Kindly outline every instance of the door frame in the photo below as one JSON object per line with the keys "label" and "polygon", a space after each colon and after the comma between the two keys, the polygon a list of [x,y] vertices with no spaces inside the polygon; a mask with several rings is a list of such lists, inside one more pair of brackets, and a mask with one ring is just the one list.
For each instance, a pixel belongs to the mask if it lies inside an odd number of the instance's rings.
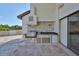
{"label": "door frame", "polygon": [[[65,18],[63,18],[59,20],[59,43],[61,43],[64,47],[68,47],[68,17],[63,17]],[[61,21],[65,19],[66,18],[67,18],[67,46],[64,45],[61,41]]]}
{"label": "door frame", "polygon": [[[74,12],[60,19],[59,20],[59,42],[65,47],[69,49],[75,53],[70,47],[70,44],[71,42],[69,38],[70,38],[69,33],[69,25],[68,27],[69,23],[69,17],[72,15],[77,14],[75,13],[79,12],[79,10],[75,10],[77,11],[72,11]],[[61,42],[61,37],[60,39],[61,35],[60,37],[61,31],[61,20],[65,19],[63,18],[67,18],[67,47],[62,43]]]}

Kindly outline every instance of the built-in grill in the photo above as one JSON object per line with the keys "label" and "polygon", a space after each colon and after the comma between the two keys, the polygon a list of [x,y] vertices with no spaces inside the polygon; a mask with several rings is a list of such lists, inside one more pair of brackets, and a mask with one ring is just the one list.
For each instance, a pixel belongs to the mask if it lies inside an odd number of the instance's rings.
{"label": "built-in grill", "polygon": [[[40,32],[34,31],[30,31],[30,35],[29,33],[25,34],[24,34],[26,38],[36,38],[38,34],[43,35],[47,35],[45,34],[49,35],[47,34],[53,35],[51,34],[56,35],[58,35],[58,33],[54,32]],[[32,35],[33,32],[34,35]]]}

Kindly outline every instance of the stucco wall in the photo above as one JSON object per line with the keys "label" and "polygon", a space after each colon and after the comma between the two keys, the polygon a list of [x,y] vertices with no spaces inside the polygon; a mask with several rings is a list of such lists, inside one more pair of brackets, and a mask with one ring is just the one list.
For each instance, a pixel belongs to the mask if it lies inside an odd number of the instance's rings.
{"label": "stucco wall", "polygon": [[[33,4],[35,3],[31,3],[30,7],[31,6],[30,10],[31,8],[31,12],[30,15],[32,16],[33,16],[35,11],[34,12],[34,8],[36,8],[36,14],[38,18],[38,21],[50,21],[54,22],[54,26],[53,24],[54,30],[52,28],[52,31],[59,33],[59,19],[60,19],[78,10],[79,10],[79,3],[64,3],[63,7],[59,8],[60,4],[52,4],[54,3],[50,4],[52,3],[48,4],[50,3],[44,3],[46,4],[42,3],[44,4],[40,3],[39,4],[37,3]],[[28,17],[29,15],[27,15],[23,17],[22,25],[23,23],[22,27],[24,28],[22,29],[24,34],[25,33],[26,33],[28,29],[40,30],[43,29],[44,30],[46,28],[50,29],[47,27],[47,24],[43,24],[45,23],[38,25],[40,26],[29,27],[25,24],[27,24]],[[62,42],[66,47],[67,45],[67,18],[66,18],[62,20],[61,25],[62,29],[61,27],[61,34],[60,32],[61,38],[60,36],[61,40],[61,44]]]}
{"label": "stucco wall", "polygon": [[30,14],[26,15],[22,18],[22,34],[28,33],[27,32],[28,28],[27,21],[29,18],[28,18]]}
{"label": "stucco wall", "polygon": [[50,21],[54,22],[54,32],[60,33],[59,32],[59,26],[58,13],[58,5],[55,3],[32,3],[30,6],[32,7],[30,8],[31,10],[30,16],[31,14],[33,16],[35,11],[34,8],[36,8],[36,14],[38,18],[38,21]]}
{"label": "stucco wall", "polygon": [[[34,13],[36,12],[36,14],[38,18],[39,21],[44,21],[42,20],[47,21],[49,20],[50,21],[55,21],[55,20],[57,17],[57,13],[55,12],[56,10],[56,4],[54,3],[32,3],[31,6],[31,15],[36,15]],[[36,7],[36,10],[35,9]]]}
{"label": "stucco wall", "polygon": [[[36,7],[37,11],[36,11],[37,14],[36,13],[37,16],[39,21],[41,22],[42,21],[44,22],[44,21],[48,21],[49,22],[49,21],[52,21],[53,27],[54,29],[52,29],[54,32],[59,32],[59,28],[58,27],[59,27],[59,22],[58,22],[57,16],[59,15],[57,13],[59,13],[57,12],[57,7],[56,7],[56,4],[51,4],[51,3],[44,3],[42,4],[42,3],[32,3],[30,5],[31,8],[30,9],[31,9],[31,13],[29,15],[27,15],[22,18],[22,26],[23,28],[22,28],[23,34],[27,33],[27,30],[29,30],[29,28],[28,28],[29,26],[27,26],[27,21],[29,16],[33,16],[35,11],[34,10],[35,7]],[[49,29],[47,26],[45,26],[45,24],[42,24],[40,25],[38,24],[37,26],[31,27],[31,29],[34,29],[35,28],[36,29],[36,28],[38,29],[41,30],[41,28],[40,27],[43,27],[43,29],[45,29],[45,27]],[[46,25],[48,25],[46,24]],[[54,23],[54,24],[53,23]],[[38,25],[39,25],[39,26]]]}
{"label": "stucco wall", "polygon": [[63,18],[63,17],[68,15],[78,10],[79,10],[79,3],[64,3],[64,6],[61,8],[59,8],[59,19]]}
{"label": "stucco wall", "polygon": [[53,22],[54,20],[54,32],[60,33],[59,32],[59,19],[63,18],[64,16],[69,15],[69,14],[75,12],[73,11],[79,10],[79,5],[78,7],[79,4],[77,3],[64,3],[64,6],[62,8],[58,8],[58,6],[62,5],[61,4],[51,3],[31,3],[30,5],[31,13],[30,14],[23,17],[23,22],[22,20],[23,24],[22,22],[23,26],[23,33],[26,33],[28,28],[27,27],[29,26],[26,25],[28,18],[28,16],[33,16],[35,11],[34,12],[34,8],[36,8],[36,14],[38,18],[39,21],[52,21]]}
{"label": "stucco wall", "polygon": [[54,22],[40,22],[40,24],[39,22],[37,26],[29,26],[28,28],[29,30],[40,31],[46,31],[44,32],[51,31],[49,32],[54,31]]}

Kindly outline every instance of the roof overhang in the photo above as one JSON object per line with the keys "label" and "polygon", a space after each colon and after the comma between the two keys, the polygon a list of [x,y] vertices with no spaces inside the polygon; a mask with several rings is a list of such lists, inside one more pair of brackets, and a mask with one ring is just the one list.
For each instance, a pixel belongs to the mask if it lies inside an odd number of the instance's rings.
{"label": "roof overhang", "polygon": [[23,16],[24,18],[24,16],[29,14],[30,12],[30,10],[27,11],[17,16],[17,18],[22,19]]}

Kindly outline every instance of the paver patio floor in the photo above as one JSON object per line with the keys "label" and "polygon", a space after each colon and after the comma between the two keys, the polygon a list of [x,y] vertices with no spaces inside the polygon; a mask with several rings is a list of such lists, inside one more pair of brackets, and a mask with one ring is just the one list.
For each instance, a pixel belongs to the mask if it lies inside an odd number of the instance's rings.
{"label": "paver patio floor", "polygon": [[[32,43],[27,42],[27,41],[19,38],[15,38],[17,39],[12,40],[0,45],[0,55],[3,56],[67,56],[67,55],[62,49],[57,47],[53,45],[36,45]],[[7,39],[6,38],[6,40],[7,40]]]}

